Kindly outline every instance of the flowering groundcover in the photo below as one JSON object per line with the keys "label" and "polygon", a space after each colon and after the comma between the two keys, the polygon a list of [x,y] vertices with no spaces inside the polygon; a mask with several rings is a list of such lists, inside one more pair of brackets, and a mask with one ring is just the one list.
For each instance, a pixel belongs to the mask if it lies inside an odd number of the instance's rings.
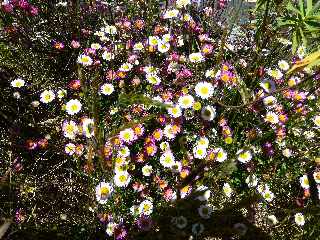
{"label": "flowering groundcover", "polygon": [[0,36],[1,113],[1,220],[0,237],[7,239],[318,239],[320,231],[319,215],[320,183],[320,113],[319,54],[320,18],[318,1],[285,1],[259,0],[254,8],[247,8],[245,1],[195,1],[187,0],[165,1],[72,1],[68,2],[13,0],[6,0],[1,3]]}

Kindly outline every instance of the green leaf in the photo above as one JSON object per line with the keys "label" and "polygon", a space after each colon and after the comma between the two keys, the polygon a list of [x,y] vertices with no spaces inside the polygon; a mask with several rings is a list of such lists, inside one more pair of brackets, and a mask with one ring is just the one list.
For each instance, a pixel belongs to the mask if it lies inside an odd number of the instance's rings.
{"label": "green leaf", "polygon": [[296,52],[298,45],[298,38],[295,30],[292,35],[292,53],[294,54]]}
{"label": "green leaf", "polygon": [[288,10],[294,12],[299,15],[302,16],[302,14],[297,8],[293,6],[291,2],[289,2],[286,7],[287,9]]}
{"label": "green leaf", "polygon": [[301,14],[304,18],[305,15],[304,2],[304,1],[305,0],[299,0],[299,6]]}
{"label": "green leaf", "polygon": [[307,0],[307,11],[306,15],[310,14],[309,13],[312,9],[313,1],[311,0]]}
{"label": "green leaf", "polygon": [[307,47],[307,40],[305,36],[302,28],[300,26],[299,29],[302,41],[305,47]]}

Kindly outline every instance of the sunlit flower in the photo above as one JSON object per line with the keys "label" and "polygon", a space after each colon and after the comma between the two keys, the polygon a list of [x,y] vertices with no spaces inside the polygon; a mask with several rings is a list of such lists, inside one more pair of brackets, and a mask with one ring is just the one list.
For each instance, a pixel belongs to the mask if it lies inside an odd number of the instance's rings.
{"label": "sunlit flower", "polygon": [[227,197],[231,197],[233,191],[230,185],[228,184],[230,183],[224,183],[223,187],[223,191],[224,193]]}
{"label": "sunlit flower", "polygon": [[198,207],[198,212],[201,218],[202,217],[204,219],[209,219],[211,215],[212,211],[212,208],[210,206],[206,205],[200,205],[199,209]]}
{"label": "sunlit flower", "polygon": [[298,46],[297,53],[298,57],[301,59],[305,56],[306,52],[306,48],[304,46],[300,46],[299,48]]}
{"label": "sunlit flower", "polygon": [[166,137],[171,140],[172,139],[174,139],[176,135],[173,130],[173,126],[170,124],[168,125],[166,125],[163,131],[165,137]]}
{"label": "sunlit flower", "polygon": [[189,58],[190,62],[195,63],[203,62],[205,60],[201,52],[196,52],[198,53],[191,53],[189,56]]}
{"label": "sunlit flower", "polygon": [[101,48],[101,45],[98,43],[92,43],[91,46],[91,48],[97,50]]}
{"label": "sunlit flower", "polygon": [[110,183],[100,182],[96,187],[96,197],[97,201],[101,204],[103,204],[107,202],[113,191],[113,188]]}
{"label": "sunlit flower", "polygon": [[65,145],[65,152],[69,155],[71,156],[72,155],[75,153],[76,148],[75,144],[71,143],[69,143]]}
{"label": "sunlit flower", "polygon": [[279,122],[279,118],[277,114],[273,112],[267,112],[266,116],[265,117],[265,121],[273,124],[277,124]]}
{"label": "sunlit flower", "polygon": [[206,157],[207,153],[207,152],[206,148],[201,147],[197,146],[193,148],[193,154],[195,158],[202,159]]}
{"label": "sunlit flower", "polygon": [[133,141],[134,139],[135,141],[135,136],[134,132],[131,128],[127,128],[129,129],[126,129],[120,132],[119,135],[120,139],[124,141],[125,142],[129,143]]}
{"label": "sunlit flower", "polygon": [[102,57],[104,60],[109,61],[115,58],[115,56],[112,52],[106,51],[104,51],[102,55]]}
{"label": "sunlit flower", "polygon": [[168,113],[169,113],[171,117],[176,118],[180,117],[182,114],[182,112],[179,106],[175,106],[171,108],[168,108]]}
{"label": "sunlit flower", "polygon": [[164,15],[164,19],[168,19],[173,18],[178,16],[179,12],[177,9],[173,9],[171,10],[167,10]]}
{"label": "sunlit flower", "polygon": [[105,95],[110,95],[114,92],[114,88],[112,84],[106,83],[102,85],[100,89],[101,93]]}
{"label": "sunlit flower", "polygon": [[248,150],[240,150],[237,152],[238,158],[238,160],[243,163],[247,163],[248,162],[252,159],[252,155],[250,151]]}
{"label": "sunlit flower", "polygon": [[272,225],[276,225],[278,222],[278,221],[275,215],[269,215],[267,218],[267,219]]}
{"label": "sunlit flower", "polygon": [[258,183],[258,177],[257,179],[256,175],[253,174],[253,175],[248,176],[245,181],[246,181],[246,182],[249,188],[250,187],[256,187]]}
{"label": "sunlit flower", "polygon": [[11,82],[11,86],[16,88],[20,88],[24,86],[25,85],[25,81],[22,79],[18,78],[16,79]]}
{"label": "sunlit flower", "polygon": [[62,127],[63,133],[66,138],[74,139],[76,135],[79,131],[77,124],[73,121],[71,120],[70,122],[66,121],[64,122]]}
{"label": "sunlit flower", "polygon": [[160,158],[160,162],[164,167],[169,168],[173,167],[173,166],[175,163],[175,159],[171,151],[167,151],[163,153]]}
{"label": "sunlit flower", "polygon": [[207,99],[213,96],[213,91],[214,89],[211,83],[207,82],[199,82],[195,87],[195,89],[196,95],[203,99]]}
{"label": "sunlit flower", "polygon": [[160,148],[163,152],[164,151],[170,150],[170,146],[168,142],[161,142],[160,144]]}
{"label": "sunlit flower", "polygon": [[313,119],[314,124],[318,127],[320,127],[320,115],[316,115]]}
{"label": "sunlit flower", "polygon": [[159,85],[161,81],[159,77],[157,75],[153,74],[147,74],[146,77],[147,81],[152,84],[155,85]]}
{"label": "sunlit flower", "polygon": [[294,217],[295,217],[295,223],[299,226],[303,226],[305,223],[305,219],[303,214],[301,213],[296,213]]}
{"label": "sunlit flower", "polygon": [[263,100],[263,103],[267,106],[271,106],[275,104],[277,101],[277,99],[276,98],[272,96],[267,96],[269,97],[265,97]]}
{"label": "sunlit flower", "polygon": [[176,2],[177,8],[183,8],[184,6],[184,9],[187,5],[191,4],[191,0],[177,0]]}
{"label": "sunlit flower", "polygon": [[113,222],[109,222],[106,227],[106,232],[108,236],[112,236],[114,235],[114,231],[117,225],[117,224]]}
{"label": "sunlit flower", "polygon": [[284,60],[280,60],[278,63],[279,68],[284,71],[287,71],[289,69],[289,65],[288,62],[287,62]]}
{"label": "sunlit flower", "polygon": [[192,107],[194,102],[194,98],[190,95],[183,95],[185,96],[181,96],[178,101],[180,107],[184,109],[186,108],[190,108]]}
{"label": "sunlit flower", "polygon": [[310,185],[309,184],[308,176],[306,175],[302,175],[304,176],[300,177],[300,181],[301,187],[305,189],[309,189]]}
{"label": "sunlit flower", "polygon": [[147,215],[147,216],[151,214],[153,211],[153,203],[149,200],[144,200],[144,201],[140,203],[139,210],[140,215]]}
{"label": "sunlit flower", "polygon": [[67,95],[67,91],[63,89],[60,89],[59,91],[58,89],[57,96],[60,100],[61,99]]}
{"label": "sunlit flower", "polygon": [[160,41],[158,43],[158,51],[162,53],[164,53],[168,52],[170,48],[170,44],[168,42]]}
{"label": "sunlit flower", "polygon": [[66,110],[69,115],[73,115],[78,113],[81,110],[82,106],[82,105],[79,100],[75,99],[73,99],[69,101],[66,104]]}
{"label": "sunlit flower", "polygon": [[197,141],[197,145],[200,147],[207,148],[209,144],[209,142],[208,138],[204,137],[199,137],[201,138]]}
{"label": "sunlit flower", "polygon": [[274,195],[269,189],[265,189],[262,193],[263,198],[267,201],[270,202],[273,200],[274,196]]}
{"label": "sunlit flower", "polygon": [[165,42],[170,42],[171,38],[171,34],[167,33],[169,34],[164,34],[162,37],[162,41]]}
{"label": "sunlit flower", "polygon": [[79,56],[78,59],[78,63],[79,63],[85,66],[89,66],[92,65],[93,61],[91,57],[87,55],[83,54]]}
{"label": "sunlit flower", "polygon": [[214,151],[216,155],[216,161],[219,162],[224,162],[227,158],[227,153],[221,148],[218,148],[214,149]]}
{"label": "sunlit flower", "polygon": [[149,45],[152,46],[157,46],[160,40],[159,39],[157,36],[149,36],[148,41]]}
{"label": "sunlit flower", "polygon": [[116,27],[111,25],[108,25],[103,28],[104,32],[111,35],[115,35],[117,32],[117,28]]}
{"label": "sunlit flower", "polygon": [[216,116],[216,111],[214,107],[210,106],[206,106],[202,108],[201,112],[201,116],[203,120],[208,121],[212,121]]}
{"label": "sunlit flower", "polygon": [[85,118],[84,120],[83,118],[82,125],[84,137],[85,136],[88,138],[92,138],[90,137],[94,136],[94,120],[89,118]]}
{"label": "sunlit flower", "polygon": [[152,166],[148,165],[145,165],[142,169],[142,174],[145,176],[150,176],[152,172],[152,168],[153,170]]}
{"label": "sunlit flower", "polygon": [[140,42],[136,43],[135,43],[133,47],[133,50],[138,51],[140,51],[144,49],[144,45]]}
{"label": "sunlit flower", "polygon": [[133,65],[129,63],[125,63],[121,65],[119,69],[121,71],[126,72],[130,71],[133,67]]}
{"label": "sunlit flower", "polygon": [[48,103],[52,102],[55,98],[55,95],[53,91],[51,90],[47,90],[43,91],[40,95],[40,101],[44,103]]}
{"label": "sunlit flower", "polygon": [[317,184],[320,184],[320,171],[316,172],[314,172],[313,175],[314,179]]}
{"label": "sunlit flower", "polygon": [[267,72],[268,75],[278,80],[279,78],[280,80],[283,76],[282,72],[280,70],[276,69],[269,69]]}
{"label": "sunlit flower", "polygon": [[114,177],[114,182],[116,186],[121,187],[125,187],[130,183],[131,177],[128,172],[124,171],[120,171],[116,173]]}

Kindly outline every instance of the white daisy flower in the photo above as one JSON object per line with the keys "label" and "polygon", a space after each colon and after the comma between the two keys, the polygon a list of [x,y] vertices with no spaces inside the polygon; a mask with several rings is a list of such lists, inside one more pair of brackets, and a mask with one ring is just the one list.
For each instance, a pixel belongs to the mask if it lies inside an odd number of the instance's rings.
{"label": "white daisy flower", "polygon": [[299,226],[303,226],[305,223],[305,219],[303,214],[301,213],[296,213],[294,217],[295,217],[295,223]]}
{"label": "white daisy flower", "polygon": [[208,82],[199,82],[195,87],[195,89],[196,95],[203,99],[207,99],[213,96],[213,93],[214,89],[212,84]]}
{"label": "white daisy flower", "polygon": [[248,187],[253,188],[251,187],[256,187],[258,183],[258,177],[257,179],[256,175],[253,174],[253,175],[248,176],[245,181],[247,183]]}
{"label": "white daisy flower", "polygon": [[106,227],[106,232],[108,236],[112,236],[114,235],[114,231],[117,225],[116,223],[110,222],[109,222]]}
{"label": "white daisy flower", "polygon": [[60,100],[61,99],[67,95],[67,91],[64,89],[60,89],[59,91],[58,89],[57,96]]}
{"label": "white daisy flower", "polygon": [[161,142],[160,144],[160,148],[163,152],[164,151],[170,150],[170,146],[168,142]]}
{"label": "white daisy flower", "polygon": [[302,175],[304,176],[300,177],[300,181],[301,187],[305,189],[309,189],[310,185],[309,184],[308,176],[306,175]]}
{"label": "white daisy flower", "polygon": [[159,85],[161,82],[160,78],[156,75],[154,74],[147,74],[146,77],[147,81],[152,84],[155,85]]}
{"label": "white daisy flower", "polygon": [[79,56],[78,59],[78,63],[79,63],[85,66],[89,66],[92,65],[93,61],[91,57],[87,55],[83,54]]}
{"label": "white daisy flower", "polygon": [[215,154],[216,152],[216,161],[219,162],[224,162],[227,158],[227,153],[221,148],[217,148],[215,149],[214,150]]}
{"label": "white daisy flower", "polygon": [[274,194],[268,189],[266,189],[266,190],[262,192],[262,195],[264,199],[268,202],[271,202],[273,200],[274,196]]}
{"label": "white daisy flower", "polygon": [[170,125],[166,125],[163,131],[164,136],[169,139],[171,140],[175,138],[176,135],[174,134],[172,125],[168,124]]}
{"label": "white daisy flower", "polygon": [[176,220],[174,221],[177,227],[177,228],[182,229],[186,227],[187,225],[187,218],[183,216],[180,216],[174,219]]}
{"label": "white daisy flower", "polygon": [[152,171],[152,166],[148,165],[145,165],[142,169],[142,174],[145,176],[149,177],[151,175]]}
{"label": "white daisy flower", "polygon": [[133,141],[134,139],[135,141],[135,135],[134,131],[130,128],[120,131],[119,135],[120,139],[127,143],[129,143]]}
{"label": "white daisy flower", "polygon": [[114,54],[112,52],[104,51],[102,55],[102,58],[107,61],[109,61],[115,58]]}
{"label": "white daisy flower", "polygon": [[269,106],[275,105],[277,101],[277,100],[276,98],[272,96],[267,96],[269,97],[265,97],[263,100],[264,105]]}
{"label": "white daisy flower", "polygon": [[208,78],[215,78],[215,74],[214,69],[210,69],[205,72],[205,77]]}
{"label": "white daisy flower", "polygon": [[175,159],[174,156],[171,151],[167,151],[163,153],[160,158],[160,162],[164,167],[169,168],[173,167],[175,163]]}
{"label": "white daisy flower", "polygon": [[168,108],[168,113],[169,113],[171,117],[176,118],[180,117],[182,114],[181,108],[179,106],[175,106],[171,108]]}
{"label": "white daisy flower", "polygon": [[305,56],[306,52],[306,48],[304,46],[300,46],[297,50],[297,54],[300,59],[301,59]]}
{"label": "white daisy flower", "polygon": [[167,10],[164,15],[164,19],[170,19],[178,16],[179,12],[177,9],[173,9],[171,10]]}
{"label": "white daisy flower", "polygon": [[199,63],[204,61],[205,59],[201,52],[196,52],[198,53],[191,53],[189,56],[189,58],[190,62],[195,63]]}
{"label": "white daisy flower", "polygon": [[316,115],[313,119],[314,124],[318,127],[320,127],[320,115]]}
{"label": "white daisy flower", "polygon": [[91,46],[91,48],[97,50],[101,48],[101,45],[98,43],[92,43]]}
{"label": "white daisy flower", "polygon": [[138,51],[140,51],[144,49],[144,45],[140,42],[136,43],[135,43],[133,47],[133,50]]}
{"label": "white daisy flower", "polygon": [[125,63],[121,65],[119,69],[121,71],[126,72],[130,71],[133,67],[133,65],[129,63]]}
{"label": "white daisy flower", "polygon": [[74,139],[76,135],[79,131],[78,127],[76,123],[77,122],[75,122],[71,120],[72,121],[67,122],[67,121],[64,122],[62,127],[63,133],[65,137],[70,139]]}
{"label": "white daisy flower", "polygon": [[200,137],[198,141],[197,140],[197,145],[200,147],[207,148],[209,145],[209,141],[207,137]]}
{"label": "white daisy flower", "polygon": [[84,136],[88,137],[86,138],[92,138],[90,137],[94,136],[94,120],[89,118],[85,118],[82,123],[83,132]]}
{"label": "white daisy flower", "polygon": [[252,159],[252,155],[250,151],[251,150],[241,150],[243,149],[240,150],[237,152],[238,158],[239,161],[243,163],[247,163],[248,162]]}
{"label": "white daisy flower", "polygon": [[151,214],[153,211],[153,203],[149,200],[144,200],[144,201],[140,203],[139,209],[139,213],[140,215],[144,214],[142,215],[147,215],[147,216]]}
{"label": "white daisy flower", "polygon": [[201,116],[203,120],[208,121],[212,121],[216,116],[216,112],[215,108],[209,105],[210,106],[206,106],[202,108],[201,112]]}
{"label": "white daisy flower", "polygon": [[201,223],[196,223],[192,225],[192,234],[197,236],[202,234],[204,230],[204,225]]}
{"label": "white daisy flower", "polygon": [[20,88],[24,86],[25,85],[25,81],[22,79],[20,78],[18,78],[16,79],[11,82],[11,86],[16,88]]}
{"label": "white daisy flower", "polygon": [[172,34],[164,34],[162,37],[162,41],[167,43],[170,42],[171,38],[172,38],[171,35]]}
{"label": "white daisy flower", "polygon": [[196,189],[196,191],[201,192],[202,192],[204,193],[196,198],[196,199],[203,202],[204,201],[208,201],[209,197],[210,199],[211,192],[208,188],[208,187],[202,185],[200,186]]}
{"label": "white daisy flower", "polygon": [[78,113],[81,110],[82,106],[82,105],[79,100],[75,99],[73,99],[69,101],[66,104],[66,110],[69,115],[73,115]]}
{"label": "white daisy flower", "polygon": [[268,75],[276,79],[281,79],[283,76],[282,72],[280,70],[276,69],[269,69],[267,72]]}
{"label": "white daisy flower", "polygon": [[186,6],[191,4],[191,0],[177,0],[176,2],[177,8],[185,8]]}
{"label": "white daisy flower", "polygon": [[101,204],[105,204],[108,200],[111,195],[112,191],[113,193],[113,188],[110,183],[100,182],[96,187],[96,197],[97,201]]}
{"label": "white daisy flower", "polygon": [[164,53],[168,52],[170,48],[170,44],[168,42],[160,41],[158,43],[158,51],[162,53]]}
{"label": "white daisy flower", "polygon": [[131,177],[128,172],[124,171],[120,171],[116,173],[114,177],[114,182],[116,186],[120,187],[124,187],[128,186],[129,182],[130,184]]}
{"label": "white daisy flower", "polygon": [[267,112],[265,118],[264,118],[266,122],[272,123],[273,124],[277,124],[279,122],[279,118],[277,114],[273,112]]}
{"label": "white daisy flower", "polygon": [[148,40],[148,44],[151,46],[157,46],[160,40],[159,39],[157,36],[149,36]]}
{"label": "white daisy flower", "polygon": [[40,101],[44,103],[48,103],[52,102],[55,98],[55,95],[53,91],[51,90],[47,90],[43,91],[40,95]]}
{"label": "white daisy flower", "polygon": [[201,147],[197,146],[193,148],[193,153],[194,157],[200,159],[204,159],[206,157],[207,153],[207,152],[206,148]]}
{"label": "white daisy flower", "polygon": [[76,150],[76,148],[75,144],[71,143],[69,143],[65,145],[65,151],[69,156],[70,154],[70,156],[74,154]]}
{"label": "white daisy flower", "polygon": [[212,213],[212,208],[210,206],[206,205],[200,205],[199,209],[198,207],[198,212],[201,218],[205,219],[209,219]]}
{"label": "white daisy flower", "polygon": [[129,156],[130,155],[130,151],[128,147],[126,146],[124,146],[120,148],[118,152],[118,154],[120,157],[124,157],[125,158]]}
{"label": "white daisy flower", "polygon": [[108,83],[105,83],[101,86],[100,91],[101,93],[105,95],[110,95],[114,92],[114,88],[112,84]]}
{"label": "white daisy flower", "polygon": [[284,71],[287,71],[289,69],[289,65],[288,62],[287,62],[284,60],[280,60],[278,63],[279,68]]}
{"label": "white daisy flower", "polygon": [[226,196],[230,198],[232,194],[233,191],[230,185],[228,184],[230,183],[224,183],[223,187],[223,191]]}
{"label": "white daisy flower", "polygon": [[194,102],[194,98],[190,95],[183,95],[185,96],[180,96],[178,102],[179,106],[184,109],[188,108],[192,108]]}
{"label": "white daisy flower", "polygon": [[279,222],[278,221],[275,215],[269,215],[267,218],[269,222],[273,225],[275,225]]}

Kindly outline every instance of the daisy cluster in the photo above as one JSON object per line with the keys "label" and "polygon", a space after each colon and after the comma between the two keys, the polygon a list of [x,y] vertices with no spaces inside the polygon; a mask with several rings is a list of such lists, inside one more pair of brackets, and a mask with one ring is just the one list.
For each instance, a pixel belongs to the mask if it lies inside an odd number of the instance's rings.
{"label": "daisy cluster", "polygon": [[[59,147],[65,158],[76,163],[81,173],[90,179],[90,207],[99,219],[99,225],[110,239],[125,239],[135,232],[156,231],[161,223],[157,222],[162,208],[175,206],[180,201],[195,200],[192,211],[195,217],[179,212],[171,217],[171,225],[180,233],[196,236],[207,233],[206,224],[211,221],[215,212],[248,195],[258,196],[259,202],[268,212],[266,218],[275,225],[279,223],[275,211],[283,195],[291,195],[278,188],[279,180],[278,175],[291,179],[287,186],[295,192],[303,190],[302,205],[312,201],[310,180],[317,191],[316,199],[320,200],[320,163],[316,145],[319,138],[320,124],[319,91],[302,84],[308,80],[319,81],[319,77],[314,70],[307,68],[289,75],[289,69],[306,54],[302,46],[294,56],[284,54],[251,72],[250,56],[238,59],[250,51],[250,41],[241,44],[242,35],[238,29],[224,43],[196,16],[212,17],[208,8],[195,14],[197,2],[187,0],[176,0],[160,10],[152,23],[139,15],[123,14],[127,9],[119,7],[122,12],[111,21],[102,18],[95,31],[86,31],[87,41],[72,40],[69,45],[78,51],[75,61],[76,72],[63,89],[46,87],[38,92],[32,106],[46,108],[55,107],[59,113],[57,128],[61,137]],[[11,80],[11,86],[18,92],[29,87],[28,81],[21,78]],[[301,228],[306,222],[303,212],[294,211],[290,217]],[[53,48],[60,50],[65,48],[65,44],[55,40]],[[285,171],[293,165],[297,167],[290,174]],[[7,12],[12,4],[10,0],[6,6]],[[300,138],[306,139],[307,143],[302,143]],[[241,46],[231,43],[236,40]],[[235,228],[244,227],[238,224]]]}

